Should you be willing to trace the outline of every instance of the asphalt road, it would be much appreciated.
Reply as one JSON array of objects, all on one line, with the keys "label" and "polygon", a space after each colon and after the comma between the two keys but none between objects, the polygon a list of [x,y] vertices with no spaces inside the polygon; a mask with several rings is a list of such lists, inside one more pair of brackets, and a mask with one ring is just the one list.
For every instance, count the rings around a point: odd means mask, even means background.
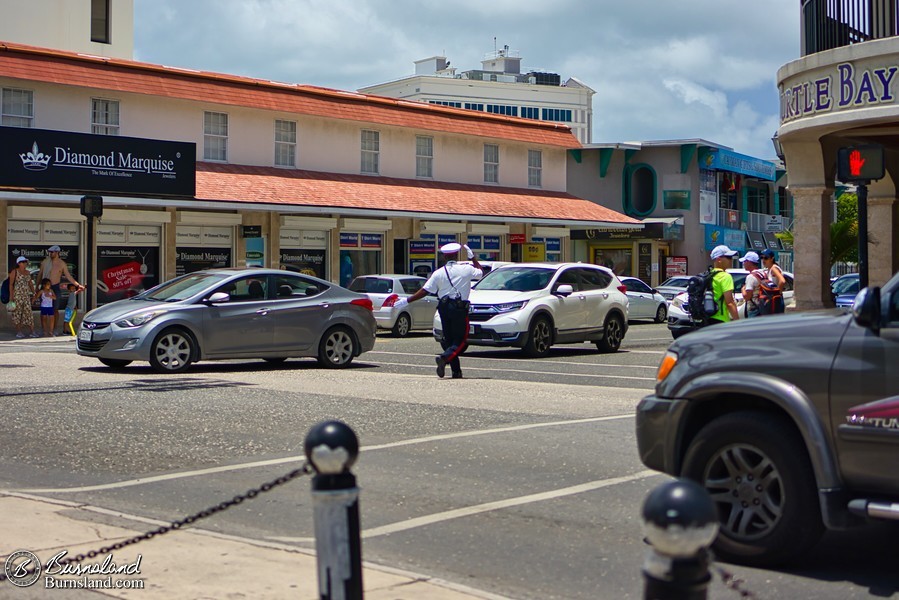
[{"label": "asphalt road", "polygon": [[[653,387],[655,369],[670,339],[664,325],[632,325],[620,352],[606,356],[587,344],[556,348],[547,359],[529,360],[512,351],[473,349],[463,357],[464,380],[436,379],[433,358],[437,345],[426,333],[401,340],[384,337],[348,370],[320,370],[314,361],[298,360],[272,366],[260,361],[201,363],[181,376],[159,376],[141,364],[117,373],[73,354],[71,340],[0,342],[0,439],[5,455],[0,467],[0,488],[96,505],[135,517],[169,521],[221,502],[299,466],[305,432],[318,421],[336,418],[351,424],[364,447],[355,470],[360,485],[364,560],[424,573],[515,599],[641,598],[640,569],[644,554],[639,510],[645,494],[666,478],[645,470],[637,457],[633,432],[635,403]],[[896,527],[828,536],[803,564],[788,571],[767,571],[721,565],[744,580],[742,587],[760,598],[835,598],[898,597]],[[309,482],[300,479],[202,522],[198,526],[245,537],[313,547]],[[709,591],[712,599],[739,598],[716,577]],[[202,572],[202,556],[194,567]]]}]

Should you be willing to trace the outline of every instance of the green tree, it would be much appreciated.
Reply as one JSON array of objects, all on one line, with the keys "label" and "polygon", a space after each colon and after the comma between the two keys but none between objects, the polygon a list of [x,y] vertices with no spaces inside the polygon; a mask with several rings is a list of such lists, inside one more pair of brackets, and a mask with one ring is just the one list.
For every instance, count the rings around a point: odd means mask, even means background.
[{"label": "green tree", "polygon": [[[830,265],[841,261],[848,262],[858,262],[858,201],[856,193],[843,193],[837,200],[837,220],[830,225]],[[786,244],[794,246],[794,237],[792,231],[785,231],[775,235]]]}]

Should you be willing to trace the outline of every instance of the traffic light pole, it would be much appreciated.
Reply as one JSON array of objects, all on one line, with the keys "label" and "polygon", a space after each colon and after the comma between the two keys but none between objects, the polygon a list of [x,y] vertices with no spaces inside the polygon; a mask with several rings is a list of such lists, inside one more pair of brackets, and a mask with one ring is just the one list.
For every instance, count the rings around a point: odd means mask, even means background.
[{"label": "traffic light pole", "polygon": [[868,231],[867,208],[867,182],[863,182],[858,185],[857,191],[858,205],[858,246],[859,290],[866,288],[868,285]]}]

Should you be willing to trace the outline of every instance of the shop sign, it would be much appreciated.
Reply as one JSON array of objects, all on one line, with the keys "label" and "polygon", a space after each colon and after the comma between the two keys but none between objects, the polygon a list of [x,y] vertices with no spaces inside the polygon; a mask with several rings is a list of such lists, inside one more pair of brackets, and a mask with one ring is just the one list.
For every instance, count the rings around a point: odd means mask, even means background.
[{"label": "shop sign", "polygon": [[37,221],[8,221],[7,228],[7,238],[9,242],[18,241],[34,241],[36,242],[41,240],[41,223]]},{"label": "shop sign", "polygon": [[773,162],[718,148],[719,149],[706,149],[700,158],[700,165],[704,168],[736,173],[771,181],[775,180],[776,167]]},{"label": "shop sign", "polygon": [[561,252],[561,238],[544,238],[536,237],[532,238],[532,242],[543,243],[546,245],[546,253],[557,253]]},{"label": "shop sign", "polygon": [[200,245],[202,242],[203,236],[202,227],[198,226],[178,226],[176,229],[176,243],[179,245],[191,245],[189,244]]},{"label": "shop sign", "polygon": [[500,236],[494,235],[486,235],[483,237],[484,241],[484,250],[493,250],[497,251],[501,249],[501,240]]},{"label": "shop sign", "polygon": [[320,230],[302,230],[300,233],[300,238],[301,246],[305,248],[310,248],[327,249],[327,232]]},{"label": "shop sign", "polygon": [[663,240],[681,241],[684,239],[684,225],[679,223],[663,223]]},{"label": "shop sign", "polygon": [[527,239],[525,234],[510,234],[509,239],[511,244],[522,244],[526,243]]},{"label": "shop sign", "polygon": [[286,249],[282,248],[280,254],[280,260],[282,267],[288,270],[325,279],[325,260],[326,254],[325,250],[317,249],[308,250],[293,248]]},{"label": "shop sign", "polygon": [[88,192],[106,194],[187,197],[195,197],[195,168],[196,144],[116,136],[97,135],[30,128],[0,127],[0,186],[64,191],[82,194]]},{"label": "shop sign", "polygon": [[778,232],[783,231],[783,220],[782,216],[778,215],[769,215],[766,220],[764,226],[764,231],[769,232]]},{"label": "shop sign", "polygon": [[663,233],[662,223],[648,223],[641,227],[609,228],[601,228],[581,230],[572,230],[570,239],[575,240],[621,240],[644,239],[662,239]]},{"label": "shop sign", "polygon": [[666,256],[665,271],[665,279],[677,276],[686,276],[688,273],[688,258],[685,256]]},{"label": "shop sign", "polygon": [[262,238],[262,225],[241,225],[241,238]]},{"label": "shop sign", "polygon": [[52,240],[57,243],[62,242],[68,242],[77,243],[80,238],[79,233],[81,224],[72,222],[43,222],[43,240]]},{"label": "shop sign", "polygon": [[206,269],[217,268],[230,267],[232,263],[232,249],[229,247],[216,248],[176,247],[176,275],[180,275]]},{"label": "shop sign", "polygon": [[232,235],[233,231],[231,227],[207,227],[203,226],[203,245],[230,245],[232,242]]},{"label": "shop sign", "polygon": [[357,248],[359,245],[359,233],[348,233],[340,232],[340,248]]},{"label": "shop sign", "polygon": [[651,281],[652,265],[652,244],[648,243],[640,243],[638,246],[638,277],[645,282]]},{"label": "shop sign", "polygon": [[98,243],[124,243],[126,240],[126,225],[115,225],[101,224],[96,226],[96,238]]},{"label": "shop sign", "polygon": [[543,243],[536,243],[532,242],[523,245],[522,254],[525,262],[546,262],[546,245]]},{"label": "shop sign", "polygon": [[730,248],[739,252],[744,252],[746,248],[746,240],[747,236],[745,231],[737,229],[733,229],[717,226],[705,225],[704,240],[704,248],[709,251],[718,245],[726,245]]},{"label": "shop sign", "polygon": [[452,234],[439,234],[438,237],[438,243],[437,241],[438,248],[450,243],[456,243],[457,239],[456,235]]},{"label": "shop sign", "polygon": [[782,124],[813,115],[840,111],[850,109],[862,109],[876,105],[895,104],[895,92],[896,76],[899,66],[888,64],[878,64],[879,56],[871,59],[847,62],[810,72],[805,72],[780,84],[780,119]]},{"label": "shop sign", "polygon": [[382,246],[382,234],[361,234],[361,248],[375,248],[380,249]]},{"label": "shop sign", "polygon": [[435,256],[435,242],[428,240],[409,240],[409,255],[410,259],[433,259]]},{"label": "shop sign", "polygon": [[159,245],[161,238],[161,228],[158,226],[146,226],[132,225],[127,227],[127,239],[129,243],[140,244]]},{"label": "shop sign", "polygon": [[470,235],[467,238],[467,245],[473,250],[478,250],[482,249],[482,236],[478,235],[474,236]]}]

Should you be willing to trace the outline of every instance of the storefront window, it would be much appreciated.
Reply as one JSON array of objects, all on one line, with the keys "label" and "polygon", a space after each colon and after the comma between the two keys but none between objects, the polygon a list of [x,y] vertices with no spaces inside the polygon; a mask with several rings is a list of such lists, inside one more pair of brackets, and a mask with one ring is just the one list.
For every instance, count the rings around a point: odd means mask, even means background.
[{"label": "storefront window", "polygon": [[[15,267],[16,259],[21,255],[29,259],[29,269],[37,286],[41,277],[40,270],[42,262],[48,255],[47,249],[54,244],[60,247],[60,257],[66,264],[70,273],[75,280],[79,282],[80,223],[71,222],[7,221],[7,264],[10,269]],[[63,287],[61,291],[62,300],[68,299],[68,291]],[[64,278],[61,283],[67,283]]]},{"label": "storefront window", "polygon": [[604,266],[612,270],[617,276],[632,276],[632,264],[633,250],[630,246],[625,248],[594,248],[592,263],[599,265]]},{"label": "storefront window", "polygon": [[280,229],[280,268],[287,270],[317,277],[321,279],[327,279],[326,267],[327,263],[327,244],[328,232],[319,230],[304,230]]},{"label": "storefront window", "polygon": [[364,275],[377,274],[381,272],[384,235],[379,233],[340,233],[340,267],[339,282],[341,286],[347,287],[354,277]]},{"label": "storefront window", "polygon": [[534,237],[531,241],[545,244],[545,262],[561,262],[561,238],[550,238]]},{"label": "storefront window", "polygon": [[176,231],[176,275],[181,275],[205,269],[228,267],[233,266],[233,227],[179,226]]},{"label": "storefront window", "polygon": [[133,296],[160,283],[160,254],[161,228],[157,226],[134,226],[110,224],[99,224],[97,228],[97,271],[96,296],[98,305]]},{"label": "storefront window", "polygon": [[469,235],[467,238],[467,243],[479,260],[484,260],[495,261],[500,260],[501,246],[501,237],[498,235]]}]

